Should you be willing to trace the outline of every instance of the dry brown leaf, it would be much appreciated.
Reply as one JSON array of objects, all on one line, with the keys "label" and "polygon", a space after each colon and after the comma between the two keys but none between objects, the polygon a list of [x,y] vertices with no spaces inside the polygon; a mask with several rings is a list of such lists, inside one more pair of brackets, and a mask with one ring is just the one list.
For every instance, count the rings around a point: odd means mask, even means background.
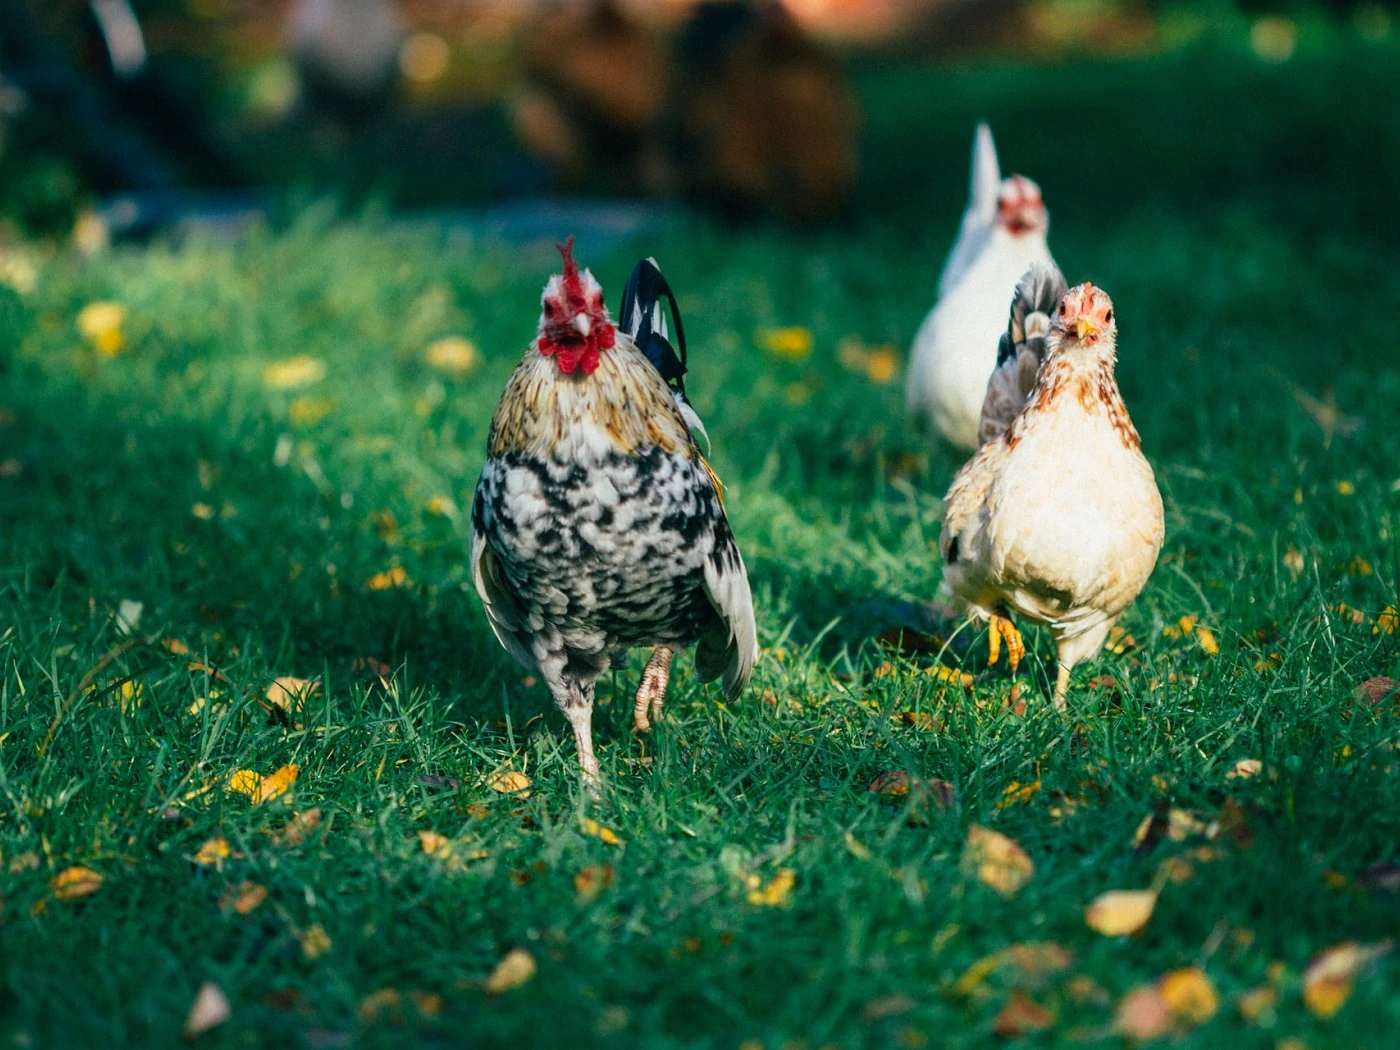
[{"label": "dry brown leaf", "polygon": [[1394,679],[1387,677],[1373,677],[1362,682],[1354,690],[1353,697],[1356,701],[1378,706],[1395,695],[1400,688],[1400,684]]},{"label": "dry brown leaf", "polygon": [[881,794],[891,797],[898,797],[908,795],[910,787],[910,778],[908,773],[904,771],[887,771],[879,774],[869,786],[868,791],[875,794]]},{"label": "dry brown leaf", "polygon": [[1014,989],[1008,1000],[994,1020],[993,1028],[997,1035],[1007,1038],[1016,1038],[1029,1032],[1041,1031],[1051,1026],[1056,1018],[1050,1010],[1031,999],[1021,989]]},{"label": "dry brown leaf", "polygon": [[520,798],[529,798],[529,793],[527,789],[531,786],[531,779],[522,772],[510,770],[502,772],[495,775],[488,780],[488,786],[493,790],[503,794],[518,793]]},{"label": "dry brown leaf", "polygon": [[614,867],[609,863],[588,865],[574,876],[573,882],[580,901],[586,903],[593,901],[614,881]]},{"label": "dry brown leaf", "polygon": [[221,836],[205,841],[193,857],[194,863],[203,866],[214,866],[230,856],[231,849],[227,839]]},{"label": "dry brown leaf", "polygon": [[283,846],[296,847],[302,845],[307,838],[321,823],[322,813],[321,808],[317,807],[306,811],[295,813],[275,838],[276,843]]},{"label": "dry brown leaf", "polygon": [[1174,1021],[1171,1009],[1156,987],[1148,985],[1132,989],[1120,1001],[1116,1011],[1115,1027],[1118,1032],[1131,1039],[1143,1041],[1159,1038],[1172,1030]]},{"label": "dry brown leaf", "polygon": [[1354,941],[1343,942],[1324,951],[1311,962],[1303,976],[1303,1001],[1310,1012],[1322,1019],[1330,1019],[1340,1010],[1350,996],[1355,975],[1392,949],[1394,942],[1387,940],[1367,945]]},{"label": "dry brown leaf", "polygon": [[964,867],[981,881],[1006,897],[1014,896],[1034,873],[1034,865],[1020,845],[1007,836],[979,825],[973,825],[969,827],[964,853]]},{"label": "dry brown leaf", "polygon": [[498,995],[516,989],[526,984],[535,976],[537,968],[534,958],[526,949],[516,947],[510,950],[501,958],[491,975],[487,978],[484,987],[487,994]]},{"label": "dry brown leaf", "polygon": [[1085,911],[1085,921],[1092,929],[1106,936],[1117,936],[1134,933],[1144,927],[1152,916],[1158,894],[1152,890],[1117,890],[1103,893],[1092,902]]},{"label": "dry brown leaf", "polygon": [[1214,985],[1203,971],[1194,966],[1170,972],[1159,979],[1157,986],[1160,995],[1176,1018],[1192,1026],[1203,1024],[1214,1016],[1219,1006],[1219,999]]},{"label": "dry brown leaf", "polygon": [[81,865],[75,865],[63,870],[50,881],[50,887],[56,897],[61,900],[73,899],[93,894],[101,890],[105,877],[100,873]]},{"label": "dry brown leaf", "polygon": [[206,981],[200,987],[181,1031],[182,1035],[187,1039],[192,1039],[225,1023],[231,1016],[230,1004],[221,988],[215,983]]}]

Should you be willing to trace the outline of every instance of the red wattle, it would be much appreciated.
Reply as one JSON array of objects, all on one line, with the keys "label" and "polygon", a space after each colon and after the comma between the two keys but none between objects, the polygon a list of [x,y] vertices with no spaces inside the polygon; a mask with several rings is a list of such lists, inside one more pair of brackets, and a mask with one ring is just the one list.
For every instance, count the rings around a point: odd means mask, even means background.
[{"label": "red wattle", "polygon": [[542,356],[554,358],[561,373],[568,375],[580,369],[586,375],[591,375],[597,368],[600,362],[600,349],[611,349],[615,343],[615,328],[610,324],[601,324],[587,339],[577,342],[557,343],[544,334],[539,338],[538,349]]}]

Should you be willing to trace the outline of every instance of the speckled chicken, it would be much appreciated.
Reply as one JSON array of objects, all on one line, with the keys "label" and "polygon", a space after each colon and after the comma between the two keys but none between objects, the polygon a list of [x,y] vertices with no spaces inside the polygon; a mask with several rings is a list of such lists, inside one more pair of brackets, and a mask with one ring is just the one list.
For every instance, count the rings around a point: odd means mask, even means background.
[{"label": "speckled chicken", "polygon": [[[640,262],[626,286],[619,330],[608,315],[598,282],[572,260],[572,239],[561,247],[565,267],[545,287],[537,336],[507,385],[490,427],[486,465],[477,486],[473,509],[472,574],[496,637],[509,652],[543,679],[572,727],[585,781],[596,790],[600,774],[590,735],[595,681],[632,647],[655,647],[634,700],[634,726],[644,732],[661,713],[674,652],[698,642],[694,665],[702,682],[722,676],[727,696],[736,697],[751,676],[757,655],[755,621],[745,567],[726,518],[717,481],[691,433],[700,423],[684,397],[685,343],[673,295],[653,260]],[[668,338],[661,299],[669,299],[679,356]]]},{"label": "speckled chicken", "polygon": [[1008,641],[1013,671],[1023,651],[1019,635],[1006,617],[1013,611],[1050,627],[1058,648],[1058,672],[1053,701],[1062,710],[1073,666],[1098,654],[1112,626],[1141,590],[1153,569],[1164,538],[1163,503],[1115,379],[1117,329],[1110,296],[1087,282],[1065,292],[1060,274],[1046,267],[1030,271],[1018,286],[1008,331],[999,350],[1000,363],[989,382],[980,429],[983,444],[957,474],[946,497],[940,547],[945,563],[944,579],[955,598],[976,618],[991,621],[990,639],[994,661],[1002,638]]}]

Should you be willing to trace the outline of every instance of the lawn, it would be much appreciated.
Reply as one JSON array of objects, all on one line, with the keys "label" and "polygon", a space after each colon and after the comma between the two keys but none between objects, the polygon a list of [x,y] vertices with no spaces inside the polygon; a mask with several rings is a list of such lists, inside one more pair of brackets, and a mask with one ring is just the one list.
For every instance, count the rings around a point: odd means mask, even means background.
[{"label": "lawn", "polygon": [[[597,804],[581,793],[567,725],[492,638],[468,578],[468,513],[492,407],[533,330],[554,251],[310,207],[285,229],[119,248],[92,258],[34,245],[32,291],[0,290],[0,1032],[12,1047],[174,1045],[201,983],[217,983],[233,1010],[202,1046],[970,1047],[1017,1035],[1037,1047],[1107,1043],[1166,992],[1172,1046],[1384,1048],[1400,1030],[1400,976],[1394,956],[1326,984],[1304,976],[1319,953],[1350,940],[1372,947],[1400,933],[1400,706],[1375,677],[1400,677],[1400,433],[1396,339],[1400,68],[1396,47],[1331,42],[1273,68],[1218,46],[1118,64],[866,70],[867,179],[852,220],[822,233],[727,227],[681,214],[645,238],[578,245],[614,302],[638,253],[655,254],[682,295],[696,400],[750,571],[765,654],[745,697],[727,705],[681,661],[664,723],[638,740],[627,715],[641,662],[600,682],[595,728],[608,792]],[[971,121],[992,117],[1006,165],[1041,180],[1053,217],[1051,243],[1071,282],[1092,278],[1116,298],[1122,387],[1165,496],[1168,538],[1155,574],[1123,623],[1131,639],[1077,673],[1063,720],[1046,703],[1052,646],[1034,630],[1018,697],[1003,667],[986,668],[983,636],[926,615],[937,588],[940,498],[959,461],[908,434],[884,345],[903,353],[926,308],[962,205]],[[1103,891],[1160,890],[1150,922],[1130,937],[1095,933],[1084,910]],[[1017,842],[1033,866],[969,855],[969,828],[988,828]],[[792,326],[811,333],[810,352],[773,353],[764,333]],[[126,318],[79,333],[80,310],[121,303]]]}]

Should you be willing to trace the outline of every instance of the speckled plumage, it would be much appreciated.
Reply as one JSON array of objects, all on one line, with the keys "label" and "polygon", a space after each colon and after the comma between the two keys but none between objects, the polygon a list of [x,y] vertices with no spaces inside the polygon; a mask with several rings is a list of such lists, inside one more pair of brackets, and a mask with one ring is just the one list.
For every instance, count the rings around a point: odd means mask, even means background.
[{"label": "speckled plumage", "polygon": [[[1045,356],[1028,399],[959,471],[947,493],[940,549],[945,561],[945,580],[954,597],[975,616],[985,620],[1009,609],[1048,625],[1056,637],[1060,667],[1055,699],[1062,699],[1070,668],[1099,652],[1113,624],[1141,590],[1154,566],[1164,538],[1163,502],[1114,378],[1116,330],[1108,297],[1088,284],[1067,293],[1050,330]],[[1081,316],[1094,332],[1087,339],[1074,333]]]},{"label": "speckled plumage", "polygon": [[[702,681],[723,675],[726,693],[737,696],[750,676],[758,652],[747,576],[712,476],[665,381],[622,331],[591,373],[564,374],[532,345],[509,382],[492,423],[487,462],[477,487],[473,510],[473,575],[497,638],[522,664],[538,671],[578,733],[583,711],[591,710],[593,685],[615,656],[637,646],[687,647],[698,642],[695,666]],[[580,755],[589,779],[597,779],[590,745],[580,739]]]}]

